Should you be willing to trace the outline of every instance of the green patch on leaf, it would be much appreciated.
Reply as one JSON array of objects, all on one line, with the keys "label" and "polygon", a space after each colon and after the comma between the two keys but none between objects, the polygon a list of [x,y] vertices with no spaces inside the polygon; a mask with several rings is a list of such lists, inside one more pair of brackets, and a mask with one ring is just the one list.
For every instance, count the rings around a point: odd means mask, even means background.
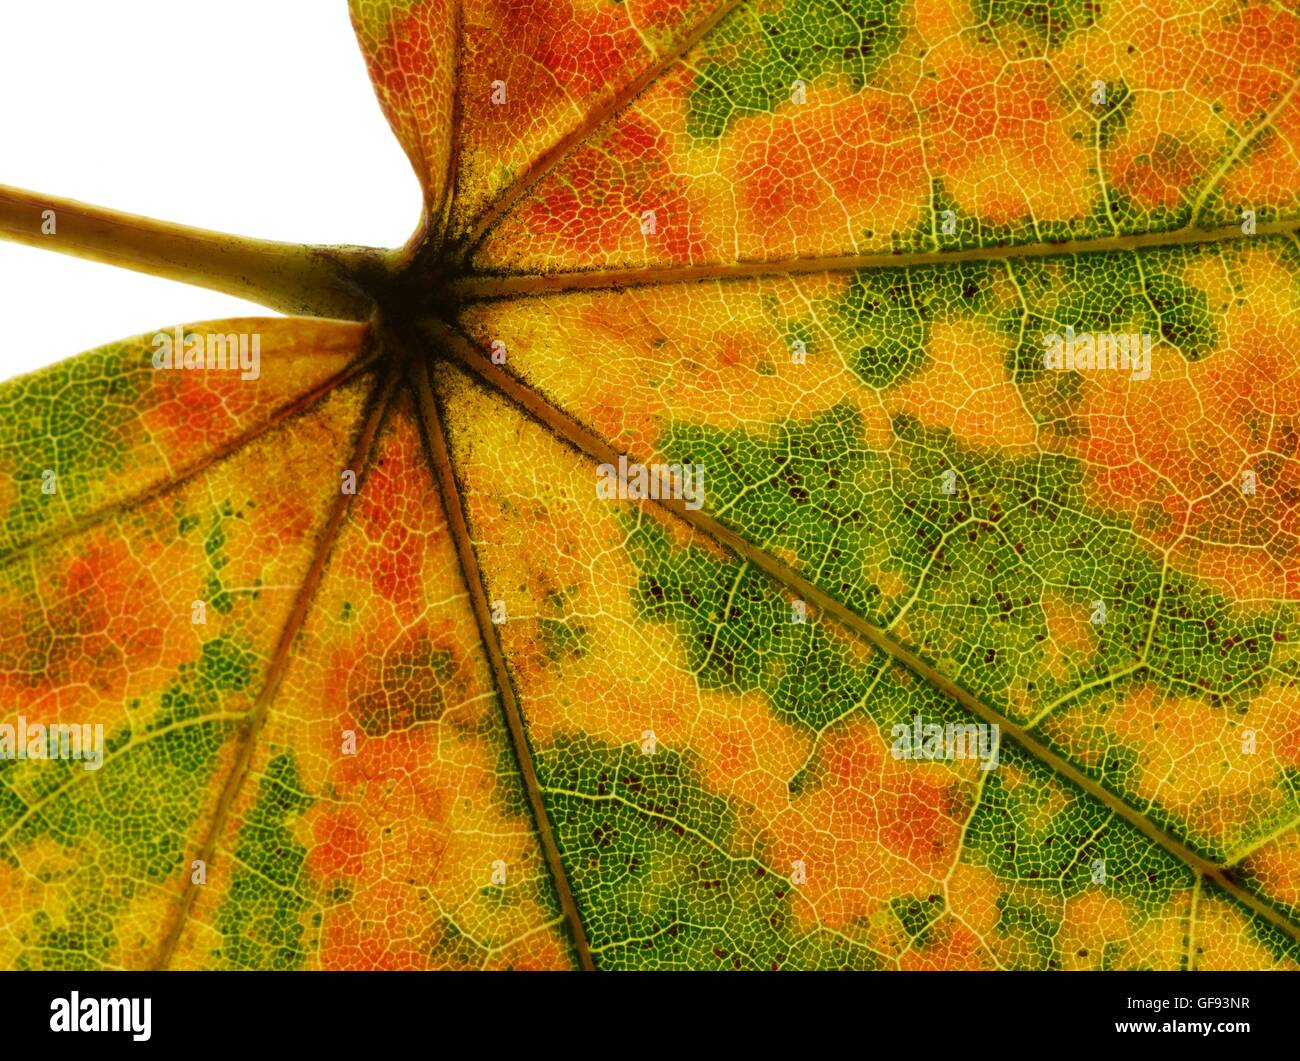
[{"label": "green patch on leaf", "polygon": [[754,690],[766,691],[777,715],[820,729],[846,713],[865,698],[868,679],[862,667],[815,622],[796,622],[794,605],[761,572],[742,562],[724,563],[699,548],[675,549],[659,525],[628,516],[629,550],[640,571],[635,599],[640,615],[651,620],[678,624],[692,671],[703,688],[728,690],[740,694]]},{"label": "green patch on leaf", "polygon": [[[0,450],[6,461],[0,472],[16,481],[21,502],[4,512],[0,556],[29,539],[53,515],[81,508],[79,501],[107,472],[123,470],[127,446],[141,429],[137,409],[138,400],[147,390],[153,372],[148,356],[123,344],[112,344],[0,386]],[[47,471],[55,474],[53,493],[43,491]]]},{"label": "green patch on leaf", "polygon": [[842,74],[853,88],[860,89],[883,58],[896,49],[902,37],[902,0],[854,0],[853,4],[832,0],[788,0],[780,10],[758,13],[746,7],[727,18],[704,44],[707,50],[687,103],[687,131],[697,138],[720,138],[734,120],[745,114],[771,112],[790,102],[795,81],[807,84],[821,74]]},{"label": "green patch on leaf", "polygon": [[215,956],[234,968],[288,970],[302,966],[310,942],[304,938],[303,916],[312,904],[303,893],[306,849],[292,834],[292,822],[315,802],[303,792],[292,753],[284,752],[269,760],[255,803],[248,812],[239,831],[229,891],[218,913],[217,926],[225,941]]},{"label": "green patch on leaf", "polygon": [[730,805],[701,786],[696,769],[668,748],[645,757],[636,746],[616,748],[580,736],[541,750],[537,765],[566,869],[599,968],[608,969],[766,970],[788,968],[874,968],[879,961],[871,951],[851,945],[844,938],[799,930],[791,908],[793,885],[755,853],[735,850],[736,818]]}]

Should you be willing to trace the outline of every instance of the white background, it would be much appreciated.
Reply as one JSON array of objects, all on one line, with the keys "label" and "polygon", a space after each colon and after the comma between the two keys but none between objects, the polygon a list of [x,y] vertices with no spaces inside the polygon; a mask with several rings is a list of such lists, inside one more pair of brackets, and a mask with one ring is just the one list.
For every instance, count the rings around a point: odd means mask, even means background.
[{"label": "white background", "polygon": [[[418,225],[420,186],[378,106],[342,0],[0,0],[0,183],[186,224],[265,238],[317,243],[354,243],[389,247],[402,245]],[[0,241],[0,380],[24,373],[116,339],[182,322],[271,312],[231,296]]]}]

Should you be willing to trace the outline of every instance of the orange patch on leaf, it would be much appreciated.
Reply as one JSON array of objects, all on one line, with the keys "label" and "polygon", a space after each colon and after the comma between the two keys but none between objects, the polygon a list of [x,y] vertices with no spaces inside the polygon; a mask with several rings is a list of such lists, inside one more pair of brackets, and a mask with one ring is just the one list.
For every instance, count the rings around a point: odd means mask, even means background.
[{"label": "orange patch on leaf", "polygon": [[[1138,530],[1158,547],[1175,547],[1171,558],[1181,569],[1218,582],[1237,600],[1300,598],[1300,581],[1295,562],[1300,549],[1300,411],[1300,369],[1293,352],[1300,347],[1300,306],[1291,272],[1277,261],[1275,251],[1263,250],[1243,257],[1236,263],[1242,292],[1209,289],[1209,310],[1221,335],[1218,349],[1189,364],[1174,348],[1158,340],[1153,347],[1151,378],[1134,382],[1121,373],[1091,373],[1086,381],[1080,415],[1087,428],[1077,449],[1086,466],[1086,487],[1093,503],[1138,520]],[[1226,285],[1222,269],[1191,272],[1190,279]],[[1153,521],[1151,503],[1157,503],[1163,518]]]},{"label": "orange patch on leaf", "polygon": [[837,248],[856,241],[862,229],[885,234],[914,226],[927,200],[928,184],[915,109],[905,97],[872,89],[854,92],[821,89],[816,105],[785,108],[772,115],[757,115],[739,121],[726,149],[733,159],[729,165],[742,207],[737,213],[742,245],[786,251],[792,246]]},{"label": "orange patch on leaf", "polygon": [[924,79],[916,95],[928,138],[927,158],[932,171],[961,206],[993,224],[1007,224],[1029,218],[1074,218],[1087,211],[1093,186],[1087,176],[1092,161],[1084,144],[1070,138],[1065,107],[1059,100],[1062,82],[1050,64],[1042,60],[1010,62],[999,48],[972,47],[968,36],[939,43],[926,61],[937,77]]},{"label": "orange patch on leaf", "polygon": [[823,734],[816,758],[819,779],[773,824],[774,851],[781,870],[800,860],[806,865],[807,881],[797,889],[804,902],[794,906],[802,918],[830,927],[841,927],[868,917],[895,896],[930,892],[947,873],[957,855],[965,795],[961,776],[946,764],[908,762],[892,758],[886,738],[872,722],[853,719]]},{"label": "orange patch on leaf", "polygon": [[633,112],[617,118],[611,132],[596,145],[579,147],[560,175],[547,180],[536,198],[527,199],[512,218],[510,227],[521,226],[537,240],[551,235],[561,256],[575,252],[582,258],[599,262],[617,248],[633,248],[652,242],[657,254],[671,261],[685,262],[704,255],[704,242],[692,203],[689,181],[669,169],[670,148],[666,134]]}]

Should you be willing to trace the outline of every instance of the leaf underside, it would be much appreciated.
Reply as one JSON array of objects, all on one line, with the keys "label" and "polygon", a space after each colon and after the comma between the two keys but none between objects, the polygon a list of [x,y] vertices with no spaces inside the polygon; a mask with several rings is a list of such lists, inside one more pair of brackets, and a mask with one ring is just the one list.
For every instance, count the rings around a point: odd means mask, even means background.
[{"label": "leaf underside", "polygon": [[[1300,959],[1300,386],[1300,98],[1300,18],[1280,4],[736,0],[352,0],[352,16],[380,103],[425,188],[424,223],[392,271],[365,255],[333,261],[368,323],[303,316],[190,324],[181,333],[259,336],[259,369],[154,369],[154,336],[120,341],[0,387],[0,752],[39,725],[103,727],[103,762],[0,756],[0,966],[8,968],[836,968],[1123,969],[1295,968]],[[696,490],[646,498],[602,490],[619,463],[703,470]]]}]

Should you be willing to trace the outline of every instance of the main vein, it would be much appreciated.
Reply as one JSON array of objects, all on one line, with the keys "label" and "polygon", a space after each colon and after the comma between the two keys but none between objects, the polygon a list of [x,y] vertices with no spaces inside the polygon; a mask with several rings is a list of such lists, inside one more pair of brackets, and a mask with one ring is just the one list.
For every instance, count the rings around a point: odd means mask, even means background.
[{"label": "main vein", "polygon": [[481,641],[496,684],[505,721],[552,881],[565,919],[568,923],[579,964],[584,971],[595,969],[590,946],[554,836],[525,729],[522,713],[509,675],[505,657],[493,623],[483,581],[460,496],[460,489],[452,468],[448,441],[428,376],[429,365],[417,361],[411,366],[427,457],[439,490],[447,522],[470,598]]},{"label": "main vein", "polygon": [[[321,580],[355,493],[340,492],[332,504],[309,565],[284,624],[267,668],[259,695],[243,726],[236,759],[219,796],[208,831],[196,857],[206,866],[211,864],[234,805],[251,769],[260,734],[290,663],[290,649],[306,618],[313,595]],[[398,377],[390,367],[377,379],[370,396],[367,416],[355,441],[348,467],[356,471],[356,494],[362,489],[370,466],[380,426],[388,410]],[[202,885],[191,882],[185,889],[170,927],[155,956],[153,969],[166,969],[169,965]]]}]

